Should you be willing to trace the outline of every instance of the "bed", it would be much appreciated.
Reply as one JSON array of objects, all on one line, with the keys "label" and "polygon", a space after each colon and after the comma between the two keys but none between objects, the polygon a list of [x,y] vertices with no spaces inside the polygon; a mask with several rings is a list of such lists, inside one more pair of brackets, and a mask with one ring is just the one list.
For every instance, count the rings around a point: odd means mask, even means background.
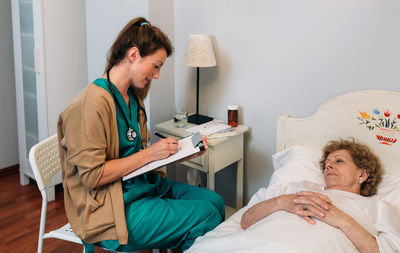
[{"label": "bed", "polygon": [[257,203],[286,191],[311,190],[323,189],[323,178],[318,165],[322,148],[329,140],[352,137],[370,146],[380,158],[384,166],[385,173],[377,194],[368,198],[363,197],[345,196],[336,197],[334,190],[328,195],[333,201],[335,205],[353,217],[365,228],[376,237],[381,252],[400,252],[400,145],[399,141],[400,121],[400,93],[389,91],[360,91],[339,96],[321,105],[313,116],[306,118],[292,118],[288,115],[281,115],[277,122],[276,152],[273,156],[274,172],[267,187],[259,189],[251,198],[249,203],[213,230],[201,237],[197,238],[192,247],[186,251],[190,253],[207,252],[325,252],[358,252],[349,239],[339,230],[319,221],[314,225],[309,224],[299,217],[293,214],[288,215],[281,211],[274,213],[255,224],[246,230],[242,230],[240,226],[241,216],[248,208]]}]

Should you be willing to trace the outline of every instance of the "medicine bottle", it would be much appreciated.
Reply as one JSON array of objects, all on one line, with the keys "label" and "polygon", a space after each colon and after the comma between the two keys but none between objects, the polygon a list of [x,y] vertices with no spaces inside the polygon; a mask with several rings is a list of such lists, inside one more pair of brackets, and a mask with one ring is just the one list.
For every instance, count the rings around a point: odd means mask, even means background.
[{"label": "medicine bottle", "polygon": [[228,125],[232,126],[233,127],[237,127],[238,125],[238,105],[228,105]]}]

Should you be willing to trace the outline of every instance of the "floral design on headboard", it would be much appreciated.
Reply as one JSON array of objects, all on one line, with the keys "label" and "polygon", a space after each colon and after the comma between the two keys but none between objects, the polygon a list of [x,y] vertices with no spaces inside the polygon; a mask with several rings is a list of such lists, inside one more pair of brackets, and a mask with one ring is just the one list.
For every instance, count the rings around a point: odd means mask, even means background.
[{"label": "floral design on headboard", "polygon": [[391,146],[392,144],[396,143],[398,139],[398,135],[400,132],[400,114],[395,114],[391,113],[388,109],[384,111],[381,111],[377,109],[373,109],[371,113],[359,111],[360,116],[357,116],[360,125],[363,125],[371,131],[373,130],[377,131],[376,138],[383,144]]}]

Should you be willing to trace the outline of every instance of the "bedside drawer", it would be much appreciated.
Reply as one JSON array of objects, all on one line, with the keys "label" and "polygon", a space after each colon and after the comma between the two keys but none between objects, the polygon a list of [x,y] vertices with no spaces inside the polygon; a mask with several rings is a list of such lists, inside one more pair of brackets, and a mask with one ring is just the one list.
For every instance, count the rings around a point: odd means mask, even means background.
[{"label": "bedside drawer", "polygon": [[207,149],[206,153],[201,156],[197,157],[187,161],[183,162],[181,162],[185,165],[207,173],[208,171],[208,163],[207,165],[209,151]]},{"label": "bedside drawer", "polygon": [[201,156],[194,158],[188,161],[194,164],[196,164],[200,166],[204,166],[205,160],[204,162],[204,157],[205,153],[203,156]]}]

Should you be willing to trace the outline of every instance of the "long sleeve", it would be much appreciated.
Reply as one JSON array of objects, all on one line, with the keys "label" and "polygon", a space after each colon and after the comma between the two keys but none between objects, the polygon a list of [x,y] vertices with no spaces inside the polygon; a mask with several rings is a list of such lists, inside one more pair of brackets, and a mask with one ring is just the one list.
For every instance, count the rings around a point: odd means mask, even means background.
[{"label": "long sleeve", "polygon": [[376,208],[376,212],[377,218],[375,225],[379,235],[375,236],[381,253],[385,253],[400,252],[400,210],[397,208],[387,203],[380,201]]},{"label": "long sleeve", "polygon": [[118,132],[115,113],[115,108],[112,98],[106,90],[91,83],[87,88],[82,91],[60,115],[58,123],[58,132],[60,159],[63,175],[64,199],[66,213],[71,226],[76,234],[85,241],[91,243],[103,240],[116,239],[122,244],[127,244],[127,231],[125,219],[121,180],[99,187],[96,186],[102,175],[105,161],[118,158]]}]

